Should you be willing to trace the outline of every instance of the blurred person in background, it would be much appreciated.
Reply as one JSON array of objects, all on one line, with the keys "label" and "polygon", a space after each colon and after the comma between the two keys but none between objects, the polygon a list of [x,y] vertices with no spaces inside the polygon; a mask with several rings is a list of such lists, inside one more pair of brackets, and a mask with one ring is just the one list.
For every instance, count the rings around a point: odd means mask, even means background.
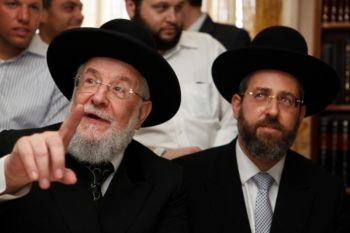
[{"label": "blurred person in background", "polygon": [[48,45],[53,39],[56,36],[64,30],[81,26],[83,22],[84,16],[82,13],[83,3],[79,0],[43,0],[43,10],[39,26],[39,34],[41,39]]},{"label": "blurred person in background", "polygon": [[248,32],[244,29],[233,25],[214,22],[210,16],[206,13],[202,11],[202,0],[186,0],[183,9],[183,15],[184,29],[191,31],[197,31],[211,34],[215,38],[219,41],[228,49],[232,49],[244,47],[249,46],[250,41],[250,37]]},{"label": "blurred person in background", "polygon": [[182,96],[182,101],[179,110],[175,116],[165,123],[152,127],[145,127],[137,131],[134,138],[153,149],[157,154],[166,158],[171,159],[205,149],[214,146],[224,144],[232,140],[232,134],[236,134],[236,127],[230,106],[222,97],[219,93],[213,82],[211,74],[211,66],[216,57],[226,50],[223,45],[210,35],[206,33],[183,31],[183,23],[182,12],[185,0],[125,0],[127,11],[129,16],[132,20],[145,27],[153,36],[156,42],[158,52],[169,62],[177,75],[180,84]]},{"label": "blurred person in background", "polygon": [[0,116],[0,130],[7,129],[18,129],[44,126],[62,121],[67,112],[69,103],[65,96],[60,92],[53,81],[47,66],[46,59],[46,48],[38,37],[33,37],[39,25],[41,16],[43,9],[43,0],[0,0]]}]

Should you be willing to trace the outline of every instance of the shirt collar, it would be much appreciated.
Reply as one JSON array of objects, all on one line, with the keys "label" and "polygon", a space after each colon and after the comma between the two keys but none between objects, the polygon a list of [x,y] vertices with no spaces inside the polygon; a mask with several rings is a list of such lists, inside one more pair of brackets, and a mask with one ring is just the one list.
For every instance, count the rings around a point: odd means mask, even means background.
[{"label": "shirt collar", "polygon": [[27,54],[31,54],[43,57],[46,57],[46,54],[48,46],[45,42],[43,42],[38,34],[35,34],[32,39],[32,40],[27,48],[24,50],[17,56],[7,60],[0,60],[0,63],[11,63],[18,60],[19,59]]},{"label": "shirt collar", "polygon": [[117,170],[120,165],[121,162],[123,158],[125,150],[121,152],[116,156],[114,156],[110,162],[112,163],[115,171]]},{"label": "shirt collar", "polygon": [[196,18],[198,19],[192,23],[187,29],[189,31],[199,31],[204,22],[206,18],[206,14],[202,13],[200,17]]},{"label": "shirt collar", "polygon": [[[249,180],[255,175],[260,172],[259,168],[245,155],[240,146],[237,139],[236,144],[236,148],[237,162],[238,170],[240,175],[241,183],[243,184],[247,182]],[[277,184],[279,185],[284,165],[286,156],[283,156],[274,166],[267,171],[274,179]]]},{"label": "shirt collar", "polygon": [[182,32],[179,42],[172,48],[166,51],[163,55],[165,59],[168,59],[178,52],[183,48],[197,49],[198,47],[198,41],[196,41],[196,36],[194,35],[200,32],[183,31]]},{"label": "shirt collar", "polygon": [[48,44],[47,44],[42,40],[38,34],[35,34],[29,46],[26,51],[37,55],[46,57],[46,53],[48,48]]}]

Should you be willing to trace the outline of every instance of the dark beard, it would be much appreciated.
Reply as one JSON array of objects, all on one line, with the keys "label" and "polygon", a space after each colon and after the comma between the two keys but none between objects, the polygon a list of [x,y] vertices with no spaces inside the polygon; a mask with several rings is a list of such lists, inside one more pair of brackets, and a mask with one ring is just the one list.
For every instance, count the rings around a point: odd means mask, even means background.
[{"label": "dark beard", "polygon": [[178,27],[177,25],[173,25],[175,28],[176,26],[176,35],[170,40],[165,40],[160,37],[160,32],[158,31],[152,31],[150,26],[147,24],[146,20],[143,19],[140,13],[140,11],[138,7],[135,10],[135,14],[133,18],[131,20],[137,23],[147,29],[151,34],[156,44],[157,50],[161,51],[165,51],[170,49],[174,47],[179,42],[182,32],[182,28]]},{"label": "dark beard", "polygon": [[[242,138],[244,143],[250,154],[258,159],[265,160],[276,161],[285,155],[288,150],[292,145],[296,137],[299,125],[297,122],[294,127],[291,131],[287,131],[279,122],[276,118],[268,115],[265,119],[259,122],[254,125],[250,125],[245,119],[241,109],[239,113],[238,120],[237,124],[240,137]],[[272,126],[282,132],[282,137],[277,138],[271,135],[264,135],[264,137],[259,137],[256,135],[257,127],[266,125]]]}]

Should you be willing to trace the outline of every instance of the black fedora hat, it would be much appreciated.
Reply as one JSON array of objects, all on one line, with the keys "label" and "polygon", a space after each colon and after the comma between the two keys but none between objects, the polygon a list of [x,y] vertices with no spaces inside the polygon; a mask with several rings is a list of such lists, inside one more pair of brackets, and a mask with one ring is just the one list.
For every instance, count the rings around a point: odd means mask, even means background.
[{"label": "black fedora hat", "polygon": [[258,33],[251,43],[250,47],[231,50],[225,52],[217,57],[212,66],[212,75],[216,86],[223,97],[230,102],[233,94],[238,93],[240,82],[248,75],[255,71],[265,69],[274,69],[283,71],[292,75],[298,79],[305,91],[304,102],[306,106],[306,116],[312,115],[322,110],[336,98],[340,90],[340,80],[335,70],[329,65],[313,56],[308,55],[308,51],[307,44],[303,36],[297,30],[284,26],[273,26],[265,29]]},{"label": "black fedora hat", "polygon": [[50,72],[56,84],[63,94],[69,99],[72,97],[74,86],[74,78],[79,67],[81,65],[93,57],[108,57],[117,59],[125,62],[131,65],[139,71],[147,81],[149,86],[152,104],[152,110],[150,114],[143,124],[143,127],[156,125],[164,122],[170,119],[177,111],[179,107],[181,99],[180,87],[175,73],[166,60],[156,51],[156,47],[152,37],[144,28],[129,20],[125,19],[114,19],[104,24],[99,28],[82,27],[67,30],[58,35],[49,45],[47,53],[47,61]]}]

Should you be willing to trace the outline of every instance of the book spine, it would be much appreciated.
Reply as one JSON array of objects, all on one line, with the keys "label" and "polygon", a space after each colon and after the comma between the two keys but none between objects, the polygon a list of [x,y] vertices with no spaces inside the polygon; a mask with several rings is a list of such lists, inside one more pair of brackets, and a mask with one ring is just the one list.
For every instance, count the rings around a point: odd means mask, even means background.
[{"label": "book spine", "polygon": [[329,17],[330,15],[329,0],[323,0],[322,3],[322,22],[329,22],[330,17]]},{"label": "book spine", "polygon": [[345,45],[344,64],[345,68],[344,75],[344,102],[345,104],[349,104],[350,102],[350,40],[349,38],[345,40]]},{"label": "book spine", "polygon": [[329,145],[329,129],[328,131],[329,125],[329,118],[324,116],[319,119],[320,126],[319,143],[320,141],[319,148],[318,163],[323,167],[328,170],[329,170]]},{"label": "book spine", "polygon": [[349,185],[348,174],[348,170],[349,170],[348,166],[349,148],[349,134],[348,136],[349,130],[349,120],[347,119],[343,119],[341,129],[342,127],[341,134],[341,162],[340,175],[343,179],[345,184],[348,185]]},{"label": "book spine", "polygon": [[338,140],[339,142],[338,135],[338,120],[336,119],[332,119],[331,124],[331,134],[330,153],[331,151],[330,158],[330,172],[333,174],[338,175],[338,164],[339,160],[338,155],[339,151]]},{"label": "book spine", "polygon": [[337,22],[337,11],[338,13],[337,9],[338,11],[337,6],[337,0],[331,0],[330,7],[330,22]]}]

